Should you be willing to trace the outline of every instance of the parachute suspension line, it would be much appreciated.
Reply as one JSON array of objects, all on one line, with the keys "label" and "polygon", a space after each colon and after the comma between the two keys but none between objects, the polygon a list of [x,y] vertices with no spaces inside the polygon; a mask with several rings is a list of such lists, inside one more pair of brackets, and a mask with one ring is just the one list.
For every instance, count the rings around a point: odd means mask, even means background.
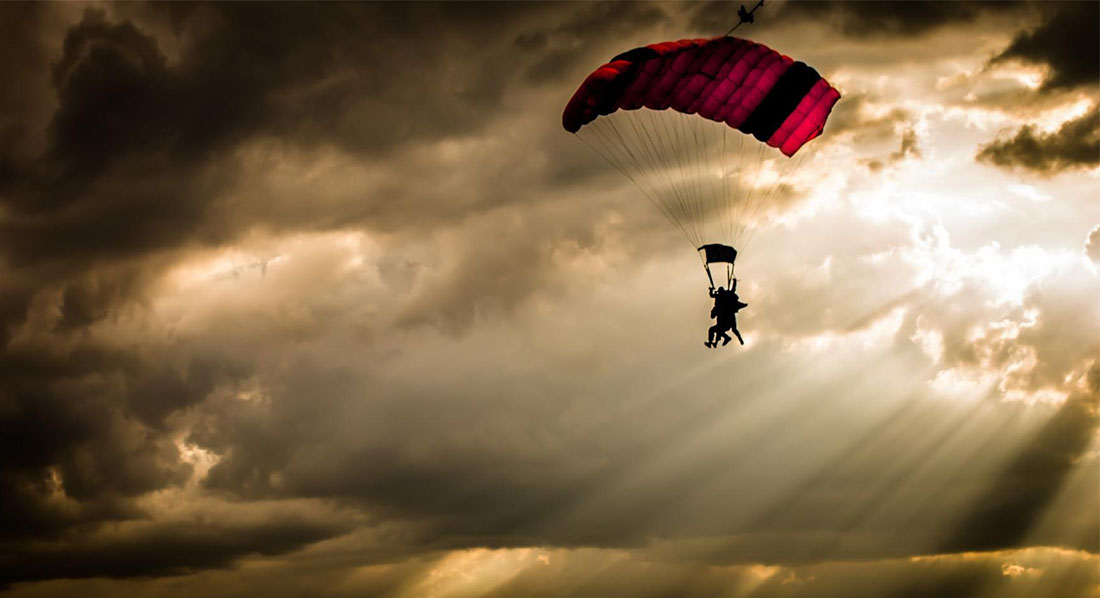
[{"label": "parachute suspension line", "polygon": [[[664,113],[648,112],[644,114],[650,122],[649,126],[643,126],[642,130],[646,132],[648,138],[655,148],[664,148],[665,159],[664,164],[657,167],[664,169],[668,182],[667,191],[675,201],[684,224],[691,229],[693,234],[692,243],[698,242],[698,234],[696,224],[693,220],[689,197],[684,189],[682,156],[674,142],[674,137],[670,134]],[[667,158],[676,158],[674,162]]]},{"label": "parachute suspension line", "polygon": [[757,149],[755,161],[751,164],[751,168],[754,172],[752,185],[748,190],[746,198],[740,214],[738,237],[742,239],[746,238],[751,231],[751,222],[755,215],[755,209],[761,200],[759,198],[761,194],[758,192],[760,176],[764,166],[765,145],[759,145]]},{"label": "parachute suspension line", "polygon": [[707,161],[705,165],[705,175],[710,182],[709,188],[711,193],[712,202],[716,211],[714,219],[718,235],[725,239],[725,226],[729,205],[728,188],[725,182],[722,169],[725,137],[724,132],[725,127],[709,126],[702,130],[710,133],[710,136],[704,135],[707,152]]},{"label": "parachute suspension line", "polygon": [[691,124],[693,133],[697,140],[696,144],[698,151],[697,171],[699,183],[704,224],[708,225],[708,235],[714,233],[715,224],[720,224],[721,206],[719,202],[719,194],[713,171],[713,142],[710,127],[704,127],[703,119],[693,118]]},{"label": "parachute suspension line", "polygon": [[710,173],[709,141],[706,130],[700,126],[703,119],[691,118],[689,125],[692,134],[695,140],[696,154],[696,161],[695,166],[697,186],[699,190],[699,204],[701,221],[706,228],[708,234],[712,234],[713,224],[716,213],[714,207],[717,203],[714,182],[711,178]]},{"label": "parachute suspension line", "polygon": [[742,197],[747,193],[747,182],[745,172],[745,160],[744,135],[738,132],[738,167],[737,178],[734,193],[734,201],[731,207],[730,222],[730,236],[731,240],[737,240],[738,236],[738,226],[740,222],[740,211],[742,211],[743,203],[746,199]]},{"label": "parachute suspension line", "polygon": [[[673,194],[668,193],[669,185],[665,185],[662,193],[662,177],[670,183],[674,181],[660,162],[661,154],[659,147],[644,126],[640,131],[630,114],[621,119],[613,115],[598,119],[587,127],[593,131],[606,152],[594,147],[602,155],[628,177],[665,218],[677,226],[693,246],[698,246],[699,236],[692,228],[686,217],[688,213],[676,187],[672,185]],[[633,135],[628,134],[628,130],[616,124],[620,120],[626,120]]]},{"label": "parachute suspension line", "polygon": [[688,166],[685,162],[684,152],[685,148],[682,139],[682,128],[679,124],[674,113],[665,111],[651,113],[655,123],[660,124],[659,131],[665,138],[662,147],[668,148],[675,159],[677,168],[674,178],[674,188],[683,206],[685,220],[689,223],[696,236],[694,242],[701,245],[701,231],[694,207],[694,199],[691,194],[690,183],[685,182],[686,172]]},{"label": "parachute suspension line", "polygon": [[693,175],[692,169],[693,165],[691,150],[688,145],[687,133],[683,119],[680,113],[672,111],[661,111],[670,118],[659,118],[668,137],[668,142],[664,147],[672,148],[672,152],[675,156],[678,166],[676,181],[684,200],[687,213],[686,217],[691,223],[693,230],[696,234],[696,242],[701,245],[704,237],[703,220],[699,212],[699,200],[696,187],[698,182]]},{"label": "parachute suspension line", "polygon": [[[641,110],[621,111],[599,117],[578,132],[578,136],[631,181],[664,218],[672,222],[695,248],[707,243],[724,243],[744,251],[761,227],[758,219],[767,217],[787,194],[789,173],[799,169],[809,154],[804,150],[791,159],[765,144],[755,144],[742,133],[723,124],[670,110]],[[727,270],[727,282],[731,282],[735,271],[732,266]]]},{"label": "parachute suspension line", "polygon": [[[669,209],[659,202],[659,185],[652,179],[658,174],[647,166],[653,161],[646,153],[646,147],[629,139],[617,125],[618,119],[613,119],[613,115],[603,119],[598,119],[595,124],[605,124],[618,140],[617,147],[632,158],[637,176],[643,178],[648,191],[647,196],[665,212]],[[675,215],[667,212],[666,216],[675,222]],[[641,187],[641,182],[636,182]]]},{"label": "parachute suspension line", "polygon": [[676,171],[676,186],[680,191],[683,198],[685,213],[685,219],[691,223],[692,230],[695,234],[695,243],[702,244],[703,238],[703,229],[702,220],[698,214],[698,202],[694,192],[693,182],[690,175],[691,157],[686,155],[687,147],[684,133],[683,122],[679,117],[680,112],[661,111],[662,114],[668,114],[669,119],[658,118],[664,132],[668,137],[668,143],[663,147],[671,147],[676,159],[676,163],[679,167]]},{"label": "parachute suspension line", "polygon": [[751,169],[755,171],[752,176],[753,182],[744,192],[744,197],[743,201],[739,201],[736,211],[736,226],[733,238],[740,239],[743,237],[748,226],[748,213],[753,201],[753,197],[756,193],[757,184],[759,180],[761,165],[764,153],[765,145],[759,145],[757,149],[755,159],[750,165]]},{"label": "parachute suspension line", "polygon": [[686,218],[687,208],[673,177],[669,172],[667,159],[662,162],[661,144],[654,140],[651,126],[636,122],[636,118],[648,117],[652,120],[652,115],[643,110],[629,112],[625,119],[635,137],[640,151],[648,158],[647,173],[652,174],[651,184],[654,194],[671,215],[670,220],[674,221],[690,242],[694,243],[697,237]]},{"label": "parachute suspension line", "polygon": [[708,206],[716,203],[713,186],[708,174],[708,159],[706,143],[707,141],[705,133],[694,121],[703,119],[692,118],[690,123],[683,119],[690,129],[693,137],[696,151],[695,170],[696,174],[695,179],[699,197],[700,218],[701,224],[705,227],[710,220],[708,213],[712,209]]},{"label": "parachute suspension line", "polygon": [[620,155],[615,154],[613,149],[617,147],[624,147],[622,135],[618,135],[620,143],[612,143],[607,140],[609,133],[601,127],[593,127],[598,123],[593,123],[585,130],[591,130],[600,143],[596,145],[588,141],[584,136],[578,135],[585,143],[591,147],[609,163],[625,175],[659,211],[667,219],[680,229],[688,240],[693,242],[692,236],[683,227],[673,214],[669,213],[665,206],[655,198],[647,188],[625,168],[626,164],[625,155],[630,153],[628,148]]},{"label": "parachute suspension line", "polygon": [[693,115],[682,114],[679,118],[681,126],[684,130],[684,137],[686,141],[690,135],[690,148],[693,155],[689,157],[692,169],[692,180],[696,198],[695,207],[703,238],[707,238],[712,232],[707,225],[711,222],[710,211],[710,206],[717,204],[714,185],[708,174],[709,166],[708,139],[706,135],[706,131],[702,126],[706,120],[698,118]]},{"label": "parachute suspension line", "polygon": [[744,5],[742,4],[738,12],[739,20],[725,35],[727,37],[731,35],[741,24],[752,24],[754,20],[753,15],[757,9],[764,5],[764,0],[759,0],[755,6],[750,10],[746,11]]},{"label": "parachute suspension line", "polygon": [[726,148],[726,144],[729,140],[729,130],[723,126],[722,131],[722,153],[718,158],[719,173],[722,173],[723,197],[726,203],[724,207],[722,225],[722,232],[726,234],[726,239],[731,239],[734,235],[734,218],[728,211],[734,208],[729,195],[729,177],[730,173],[727,169],[730,162],[729,157],[729,153]]},{"label": "parachute suspension line", "polygon": [[711,270],[707,262],[705,257],[703,257],[703,266],[708,278],[710,284],[710,288],[714,290],[715,286]]},{"label": "parachute suspension line", "polygon": [[[803,147],[803,151],[796,156],[786,160],[785,166],[778,174],[775,180],[764,196],[763,200],[759,202],[754,211],[753,218],[760,214],[765,214],[771,210],[778,202],[780,194],[779,192],[784,186],[783,182],[788,180],[789,176],[794,172],[798,172],[805,161],[808,155]],[[755,228],[746,235],[745,243],[751,240],[759,228]]]}]

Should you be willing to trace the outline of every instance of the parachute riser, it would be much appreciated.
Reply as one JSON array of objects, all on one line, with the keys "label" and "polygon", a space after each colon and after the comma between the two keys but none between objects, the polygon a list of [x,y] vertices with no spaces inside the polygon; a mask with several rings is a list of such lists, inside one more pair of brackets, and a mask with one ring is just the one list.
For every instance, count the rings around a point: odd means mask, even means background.
[{"label": "parachute riser", "polygon": [[[734,263],[726,263],[726,284],[725,288],[728,290],[733,290],[734,272]],[[708,278],[709,284],[709,288],[713,291],[716,287],[712,271],[709,266],[709,263],[704,262],[703,266]]]},{"label": "parachute riser", "polygon": [[711,290],[715,289],[715,286],[711,270],[708,263],[704,262],[703,266],[706,272],[709,282],[709,287]]}]

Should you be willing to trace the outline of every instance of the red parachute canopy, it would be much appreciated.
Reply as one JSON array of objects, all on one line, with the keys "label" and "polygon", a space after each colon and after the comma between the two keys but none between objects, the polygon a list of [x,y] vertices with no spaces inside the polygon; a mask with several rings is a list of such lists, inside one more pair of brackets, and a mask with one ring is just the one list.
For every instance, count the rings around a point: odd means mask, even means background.
[{"label": "red parachute canopy", "polygon": [[563,127],[574,134],[601,115],[607,115],[619,110],[636,110],[643,107],[655,110],[671,109],[686,114],[695,114],[751,135],[791,157],[806,143],[821,133],[827,118],[840,93],[812,68],[753,41],[731,37],[718,37],[710,39],[692,39],[654,44],[622,53],[589,75],[569,101],[563,114]]}]

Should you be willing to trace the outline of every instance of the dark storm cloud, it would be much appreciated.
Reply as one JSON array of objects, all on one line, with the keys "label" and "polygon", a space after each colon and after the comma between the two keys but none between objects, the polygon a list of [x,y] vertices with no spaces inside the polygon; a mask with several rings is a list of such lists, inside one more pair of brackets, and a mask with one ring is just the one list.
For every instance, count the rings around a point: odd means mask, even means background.
[{"label": "dark storm cloud", "polygon": [[60,318],[57,324],[57,329],[62,332],[83,328],[109,315],[111,309],[125,297],[130,296],[143,280],[140,272],[129,269],[125,269],[117,274],[107,271],[92,271],[79,278],[72,279],[65,284],[61,292],[60,305]]},{"label": "dark storm cloud", "polygon": [[[631,39],[631,33],[647,28],[668,18],[659,6],[640,2],[624,3],[594,3],[585,5],[566,21],[551,29],[526,32],[515,38],[516,48],[535,53],[539,57],[526,67],[526,75],[533,83],[542,83],[559,79],[569,74],[582,58],[591,55],[591,48],[606,45],[605,37],[616,42],[624,38]],[[587,65],[589,70],[594,70],[603,63]]]},{"label": "dark storm cloud", "polygon": [[[176,357],[170,347],[115,348],[99,343],[87,330],[144,301],[147,286],[172,262],[171,252],[227,242],[259,224],[284,229],[334,226],[327,214],[321,222],[269,209],[266,203],[226,206],[227,194],[242,186],[233,152],[253,138],[271,138],[303,149],[333,146],[367,161],[382,160],[399,145],[465,135],[496,119],[510,85],[529,76],[544,82],[580,63],[587,42],[608,27],[619,30],[660,18],[659,9],[634,4],[609,20],[609,6],[581,6],[573,17],[544,5],[363,4],[331,5],[321,11],[302,5],[120,5],[77,12],[63,39],[46,39],[45,23],[64,18],[56,5],[11,4],[2,6],[5,54],[22,58],[5,64],[0,106],[0,267],[5,283],[0,289],[2,440],[3,529],[5,537],[47,537],[142,515],[133,500],[155,490],[177,487],[191,474],[174,443],[169,419],[249,375],[232,356],[210,354],[201,359]],[[558,48],[549,60],[516,44],[516,32]],[[375,196],[390,211],[432,214],[419,204]]]},{"label": "dark storm cloud", "polygon": [[[178,18],[186,40],[178,60],[170,65],[155,40],[129,21],[113,22],[102,12],[89,9],[66,37],[63,54],[54,65],[52,77],[59,104],[49,129],[49,147],[38,163],[27,167],[5,198],[13,211],[3,223],[5,253],[16,263],[78,253],[90,259],[175,247],[194,239],[218,242],[234,234],[208,217],[208,208],[223,196],[233,175],[219,170],[226,151],[253,135],[277,135],[307,143],[334,141],[353,151],[372,152],[425,136],[442,137],[473,129],[490,119],[509,78],[505,55],[496,54],[497,65],[467,63],[467,70],[449,72],[438,65],[453,54],[483,50],[474,37],[424,44],[428,26],[460,18],[457,10],[425,7],[407,9],[377,5],[345,5],[339,18],[301,6],[271,4],[262,11],[207,5],[184,10]],[[385,34],[364,36],[360,25],[380,20],[394,24]],[[516,10],[492,11],[501,20]]]},{"label": "dark storm cloud", "polygon": [[1031,27],[1019,34],[1005,50],[992,61],[1018,60],[1047,66],[1050,71],[1042,86],[1043,90],[1065,89],[1080,86],[1091,86],[1094,93],[1100,82],[1100,54],[1096,50],[1100,45],[1100,4],[1093,2],[1042,2],[1041,6],[1046,17],[1037,27]]},{"label": "dark storm cloud", "polygon": [[65,40],[63,54],[53,66],[52,83],[57,92],[59,105],[50,126],[51,146],[44,160],[45,172],[39,174],[41,183],[23,207],[30,211],[53,209],[75,199],[88,181],[101,173],[114,161],[134,152],[156,151],[172,131],[172,82],[165,58],[160,52],[154,39],[143,34],[131,23],[110,24],[102,12],[89,10],[80,24],[70,30]]},{"label": "dark storm cloud", "polygon": [[5,60],[0,66],[0,80],[6,83],[0,87],[0,196],[34,157],[42,136],[41,129],[48,120],[51,107],[49,92],[49,63],[52,58],[42,37],[48,36],[46,24],[51,13],[48,5],[39,3],[6,3],[0,7],[0,53],[18,60]]},{"label": "dark storm cloud", "polygon": [[877,172],[888,166],[894,165],[907,159],[920,159],[922,155],[916,131],[912,129],[907,129],[902,135],[899,149],[891,153],[884,159],[875,158],[862,161],[870,170]]},{"label": "dark storm cloud", "polygon": [[132,531],[97,537],[81,542],[33,542],[8,547],[0,561],[0,589],[15,582],[46,579],[92,577],[131,577],[180,575],[203,569],[226,567],[244,555],[257,554],[268,556],[282,554],[312,543],[347,531],[348,526],[334,521],[313,521],[293,515],[275,522],[215,524],[201,521],[162,524]]},{"label": "dark storm cloud", "polygon": [[[369,160],[379,159],[397,145],[469,134],[495,119],[504,102],[505,92],[528,73],[544,82],[580,63],[584,50],[607,31],[620,31],[659,20],[661,11],[647,4],[579,6],[574,10],[553,12],[550,5],[357,4],[332,5],[322,12],[299,4],[250,5],[118,6],[116,12],[133,18],[127,21],[90,8],[70,30],[51,74],[59,105],[49,127],[48,149],[34,162],[4,160],[18,165],[1,200],[10,210],[0,222],[0,250],[12,264],[29,264],[64,258],[71,269],[95,259],[116,259],[193,245],[224,243],[250,227],[303,228],[369,223],[373,203],[391,211],[405,204],[391,194],[369,193],[354,222],[304,219],[301,209],[290,215],[258,205],[226,205],[227,195],[241,184],[232,151],[247,140],[267,137],[304,147],[335,146]],[[170,61],[145,28],[173,30],[177,38]],[[421,172],[420,178],[437,179],[447,173]],[[414,215],[431,213],[411,206]]]},{"label": "dark storm cloud", "polygon": [[[158,361],[167,355],[140,355],[128,350],[108,349],[87,340],[66,345],[43,343],[7,347],[0,362],[0,448],[3,454],[1,482],[8,508],[3,509],[4,535],[21,535],[62,529],[100,517],[108,519],[135,513],[125,501],[155,490],[180,484],[190,475],[190,466],[182,463],[174,441],[162,430],[165,417],[206,397],[217,385],[231,383],[239,374],[224,357],[217,364],[196,359],[177,371]],[[50,497],[59,494],[67,499],[59,501]]]},{"label": "dark storm cloud", "polygon": [[[988,2],[887,1],[871,2],[789,1],[776,6],[766,5],[756,13],[756,22],[748,27],[766,29],[780,28],[793,23],[810,23],[831,28],[850,38],[871,40],[893,37],[917,37],[950,25],[962,25],[972,23],[985,14],[1019,9],[1023,3],[1009,2],[1000,3]],[[709,2],[699,9],[692,21],[692,26],[698,30],[711,31],[716,35],[723,33],[737,22],[736,3],[724,2]],[[743,26],[737,34],[745,34]]]},{"label": "dark storm cloud", "polygon": [[[997,476],[985,495],[978,500],[970,514],[957,526],[941,548],[946,552],[992,550],[1019,546],[1021,541],[1047,509],[1078,461],[1085,455],[1100,425],[1100,367],[1092,367],[1084,382],[1085,388],[1070,396],[1059,410],[1016,455]],[[1077,548],[1094,552],[1100,551],[1097,537],[1093,535]]]},{"label": "dark storm cloud", "polygon": [[922,156],[920,139],[914,127],[915,115],[905,109],[895,107],[882,114],[876,114],[874,110],[878,99],[870,95],[861,95],[857,94],[838,103],[828,122],[824,139],[831,143],[838,139],[848,140],[867,146],[880,147],[896,139],[897,149],[884,156],[864,159],[860,162],[873,171],[878,171],[907,159],[918,159]]},{"label": "dark storm cloud", "polygon": [[1068,170],[1082,168],[1092,168],[1100,164],[1100,108],[1095,107],[1079,118],[1066,122],[1058,131],[1048,134],[1038,132],[1032,125],[1025,125],[1011,138],[992,142],[981,147],[976,157],[980,161],[984,161],[1003,168],[1020,168],[1045,175],[1051,175]]}]

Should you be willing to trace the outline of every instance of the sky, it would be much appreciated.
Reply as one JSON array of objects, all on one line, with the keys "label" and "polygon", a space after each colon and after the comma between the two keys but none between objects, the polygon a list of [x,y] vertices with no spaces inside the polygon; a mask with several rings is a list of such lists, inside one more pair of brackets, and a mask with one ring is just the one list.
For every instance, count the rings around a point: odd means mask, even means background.
[{"label": "sky", "polygon": [[0,188],[0,596],[537,597],[1100,597],[1100,4],[1094,2],[786,3],[776,0],[736,32],[814,66],[842,95],[811,155],[788,180],[784,200],[757,220],[737,263],[744,347],[704,348],[710,301],[696,252],[622,175],[561,126],[561,110],[586,75],[623,50],[654,42],[721,35],[736,21],[734,3],[581,3],[4,3],[0,5]]}]

